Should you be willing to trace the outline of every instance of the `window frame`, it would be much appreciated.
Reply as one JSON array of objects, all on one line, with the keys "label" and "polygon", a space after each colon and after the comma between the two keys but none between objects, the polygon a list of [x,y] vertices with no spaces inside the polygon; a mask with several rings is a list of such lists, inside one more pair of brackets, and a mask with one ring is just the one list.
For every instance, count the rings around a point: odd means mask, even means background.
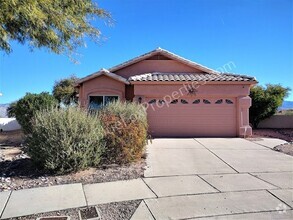
[{"label": "window frame", "polygon": [[119,95],[113,94],[104,94],[102,95],[89,95],[88,98],[88,105],[90,108],[90,98],[93,97],[102,97],[103,99],[102,106],[101,104],[102,107],[105,106],[105,97],[108,96],[117,97],[118,102],[120,99]]}]

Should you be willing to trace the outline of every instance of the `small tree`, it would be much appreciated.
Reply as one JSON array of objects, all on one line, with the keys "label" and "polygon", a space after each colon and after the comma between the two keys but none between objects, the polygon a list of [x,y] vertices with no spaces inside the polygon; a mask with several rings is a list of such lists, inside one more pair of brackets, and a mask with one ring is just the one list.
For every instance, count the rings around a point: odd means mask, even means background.
[{"label": "small tree", "polygon": [[260,86],[256,86],[252,88],[250,92],[250,96],[252,99],[252,105],[249,111],[250,121],[250,122],[254,128],[258,128],[257,127],[261,121],[275,114],[278,108],[282,105],[284,98],[288,96],[290,89],[291,88],[287,88],[280,86],[282,85],[277,85],[267,84],[266,87]]},{"label": "small tree", "polygon": [[26,134],[30,133],[32,125],[32,119],[36,113],[37,111],[49,108],[57,105],[57,101],[53,96],[46,92],[41,92],[43,93],[37,94],[27,93],[24,97],[15,102],[11,104],[7,111],[8,111],[8,116],[11,117],[15,117],[21,126],[25,134]]},{"label": "small tree", "polygon": [[76,104],[78,101],[76,88],[74,87],[78,79],[75,75],[71,76],[71,77],[63,79],[60,80],[55,82],[53,89],[53,95],[59,102],[60,103],[67,105],[69,105],[73,103]]}]

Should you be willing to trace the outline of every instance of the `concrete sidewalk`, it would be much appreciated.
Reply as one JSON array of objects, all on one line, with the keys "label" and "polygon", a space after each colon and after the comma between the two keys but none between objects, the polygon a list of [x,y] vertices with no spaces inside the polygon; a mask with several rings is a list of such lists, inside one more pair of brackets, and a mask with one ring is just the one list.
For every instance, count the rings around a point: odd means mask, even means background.
[{"label": "concrete sidewalk", "polygon": [[91,184],[82,186],[82,184],[72,184],[44,187],[7,192],[1,192],[0,197],[1,219],[29,215],[39,213],[48,212],[67,209],[71,208],[84,207],[88,205],[94,205],[106,203],[141,199],[152,198],[156,198],[156,196],[147,186],[142,179],[134,179],[134,180],[111,182],[105,183]]},{"label": "concrete sidewalk", "polygon": [[146,177],[132,180],[101,183],[83,185],[79,183],[6,192],[0,192],[0,213],[1,219],[28,215],[107,203],[134,200],[143,200],[132,216],[131,220],[151,219],[223,219],[293,219],[293,157],[274,151],[264,145],[273,146],[266,140],[261,144],[237,138],[231,139],[226,138],[202,139],[156,139],[148,148],[147,168],[145,172]]},{"label": "concrete sidewalk", "polygon": [[[22,190],[10,192],[1,192],[0,197],[1,219],[29,215],[33,214],[101,204],[113,202],[136,200],[140,199],[144,200],[134,214],[132,219],[166,219],[167,217],[173,219],[192,218],[206,216],[239,214],[242,213],[268,212],[279,211],[283,216],[288,216],[293,217],[292,209],[293,205],[293,184],[288,188],[283,188],[273,180],[274,184],[260,178],[262,177],[270,181],[270,178],[274,177],[276,173],[268,174],[270,173],[259,174],[258,177],[245,173],[239,173],[237,174],[211,175],[197,175],[147,178],[113,182],[92,184],[82,186],[81,184],[71,184]],[[283,180],[293,179],[293,173],[282,173]]]}]

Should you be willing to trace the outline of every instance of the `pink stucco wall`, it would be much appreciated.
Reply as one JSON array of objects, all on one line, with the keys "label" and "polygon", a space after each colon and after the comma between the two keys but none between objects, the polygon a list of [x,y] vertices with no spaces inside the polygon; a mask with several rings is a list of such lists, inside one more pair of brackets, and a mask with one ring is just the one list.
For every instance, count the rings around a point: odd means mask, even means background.
[{"label": "pink stucco wall", "polygon": [[121,82],[104,75],[97,77],[85,82],[80,86],[79,91],[79,101],[81,106],[83,107],[87,107],[88,103],[88,98],[89,96],[100,95],[118,95],[120,100],[125,100],[125,84]]},{"label": "pink stucco wall", "polygon": [[177,61],[171,60],[144,60],[140,62],[139,62],[115,72],[114,73],[123,77],[128,78],[131,76],[139,74],[154,72],[160,72],[165,73],[169,72],[178,73],[188,73],[203,72],[199,70],[185,65]]}]

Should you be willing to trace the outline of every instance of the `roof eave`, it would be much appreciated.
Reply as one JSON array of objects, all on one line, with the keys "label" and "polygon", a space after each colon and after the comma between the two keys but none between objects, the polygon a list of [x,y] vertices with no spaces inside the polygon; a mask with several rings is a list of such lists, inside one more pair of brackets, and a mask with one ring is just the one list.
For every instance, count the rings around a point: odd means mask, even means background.
[{"label": "roof eave", "polygon": [[130,81],[130,84],[135,85],[135,84],[140,85],[146,84],[147,85],[151,85],[149,84],[156,85],[162,85],[162,84],[166,85],[170,85],[187,84],[196,82],[199,84],[205,85],[206,84],[227,84],[250,85],[254,85],[258,83],[257,81]]},{"label": "roof eave", "polygon": [[107,76],[115,80],[119,81],[128,85],[130,84],[129,81],[121,76],[118,75],[114,73],[112,73],[108,70],[103,68],[99,71],[95,73],[89,75],[83,78],[78,81],[77,82],[75,87],[77,87],[81,85],[83,83],[90,80],[100,76],[103,75]]}]

